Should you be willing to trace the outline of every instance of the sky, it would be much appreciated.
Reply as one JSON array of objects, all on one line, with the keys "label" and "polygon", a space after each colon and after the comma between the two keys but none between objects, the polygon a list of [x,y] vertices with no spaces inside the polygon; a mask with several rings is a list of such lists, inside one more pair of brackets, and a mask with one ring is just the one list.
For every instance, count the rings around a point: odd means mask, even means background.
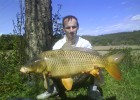
[{"label": "sky", "polygon": [[[94,36],[106,34],[122,32],[126,32],[131,31],[140,30],[140,0],[52,0],[52,4],[53,12],[54,13],[58,10],[58,6],[56,5],[61,4],[62,6],[60,13],[62,18],[67,15],[73,15],[77,17],[80,25],[78,32],[79,35],[90,35]],[[16,15],[19,11],[20,13],[19,0],[0,0],[0,34],[4,34],[13,33],[13,24],[12,20],[16,21]]]}]

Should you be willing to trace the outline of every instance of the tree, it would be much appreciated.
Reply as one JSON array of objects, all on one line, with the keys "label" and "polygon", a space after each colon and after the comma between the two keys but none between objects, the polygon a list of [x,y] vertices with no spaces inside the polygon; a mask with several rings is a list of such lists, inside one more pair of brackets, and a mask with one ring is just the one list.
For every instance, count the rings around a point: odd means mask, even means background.
[{"label": "tree", "polygon": [[60,22],[62,18],[60,13],[61,7],[62,9],[62,4],[58,4],[57,7],[58,5],[58,9],[56,13],[52,14],[52,18],[53,28],[53,46],[55,42],[56,44],[56,40],[57,42],[61,37],[62,39],[63,34],[64,35],[62,22]]},{"label": "tree", "polygon": [[25,0],[25,34],[27,46],[26,51],[27,54],[29,59],[30,59],[37,55],[41,52],[43,51],[50,50],[52,46],[51,42],[52,40],[52,13],[51,0]]}]

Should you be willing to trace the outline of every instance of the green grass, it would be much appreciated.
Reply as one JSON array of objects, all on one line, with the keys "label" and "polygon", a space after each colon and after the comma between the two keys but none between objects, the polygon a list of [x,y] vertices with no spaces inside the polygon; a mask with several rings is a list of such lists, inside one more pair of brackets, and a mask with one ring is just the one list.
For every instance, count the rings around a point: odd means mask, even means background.
[{"label": "green grass", "polygon": [[[122,75],[123,79],[121,81],[117,81],[113,79],[108,75],[106,75],[105,84],[103,86],[104,96],[105,98],[113,96],[116,96],[117,100],[139,100],[140,98],[139,91],[140,93],[140,88],[139,88],[140,86],[139,81],[140,77],[139,73],[140,71],[138,68],[133,67],[128,69],[122,68]],[[124,65],[123,67],[125,67]]]},{"label": "green grass", "polygon": [[[31,98],[34,100],[34,99],[36,96],[37,95],[44,92],[45,90],[43,86],[43,77],[40,75],[32,74],[31,77],[32,80],[31,81],[28,75],[24,75],[20,73],[19,72],[19,68],[17,63],[17,59],[16,61],[12,52],[12,55],[7,57],[6,56],[6,54],[2,55],[1,53],[0,56],[0,100],[6,100],[9,98]],[[105,99],[108,100],[112,100],[107,98],[116,97],[117,100],[140,100],[140,94],[139,96],[140,90],[140,81],[139,83],[140,76],[139,71],[140,73],[140,52],[138,51],[137,51],[133,53],[128,52],[133,50],[125,50],[125,51],[127,55],[123,62],[120,64],[120,68],[122,72],[122,80],[120,81],[118,81],[113,78],[105,71],[104,72],[105,81],[103,85],[101,86],[103,90],[103,94]],[[83,86],[82,83],[80,88],[76,88],[71,91],[67,91],[65,92],[68,99],[77,100],[87,100],[87,96],[88,88],[89,84],[85,82]],[[52,97],[48,100],[56,100],[54,99],[56,98]],[[3,59],[4,56],[7,59]]]}]

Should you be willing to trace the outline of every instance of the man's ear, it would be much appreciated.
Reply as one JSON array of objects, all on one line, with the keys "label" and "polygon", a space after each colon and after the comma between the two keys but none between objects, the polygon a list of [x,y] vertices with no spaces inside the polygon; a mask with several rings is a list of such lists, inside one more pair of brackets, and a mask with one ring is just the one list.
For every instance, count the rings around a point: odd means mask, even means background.
[{"label": "man's ear", "polygon": [[78,25],[77,30],[79,30],[79,26]]},{"label": "man's ear", "polygon": [[63,31],[65,34],[65,30],[63,26]]}]

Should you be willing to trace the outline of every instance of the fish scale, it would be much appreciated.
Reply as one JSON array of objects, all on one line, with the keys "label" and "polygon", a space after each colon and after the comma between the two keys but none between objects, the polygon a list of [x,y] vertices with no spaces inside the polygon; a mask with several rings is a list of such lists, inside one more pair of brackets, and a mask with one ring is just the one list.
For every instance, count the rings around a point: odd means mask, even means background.
[{"label": "fish scale", "polygon": [[[51,69],[51,71],[50,71],[52,76],[57,77],[55,76],[59,77],[70,76],[74,74],[75,73],[77,74],[81,72],[82,70],[84,73],[85,69],[87,71],[94,68],[93,64],[96,62],[96,63],[98,62],[97,58],[100,60],[98,61],[102,60],[97,57],[95,57],[95,56],[88,53],[76,51],[57,51],[57,55],[56,56],[54,52],[54,54],[52,53],[53,56],[49,56],[51,55],[49,54],[48,58],[46,54],[45,57],[49,59],[49,60],[46,61],[48,65],[49,69]],[[58,70],[59,67],[59,72]]]}]

